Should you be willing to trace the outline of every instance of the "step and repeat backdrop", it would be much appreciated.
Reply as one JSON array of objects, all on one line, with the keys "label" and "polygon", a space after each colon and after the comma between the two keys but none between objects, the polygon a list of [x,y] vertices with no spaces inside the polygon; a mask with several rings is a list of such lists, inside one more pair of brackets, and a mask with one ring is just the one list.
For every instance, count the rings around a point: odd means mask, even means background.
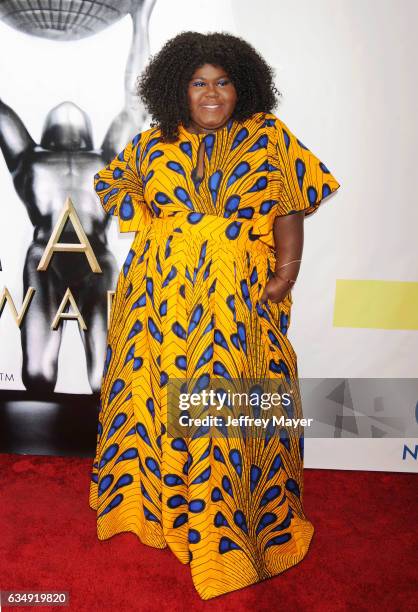
[{"label": "step and repeat backdrop", "polygon": [[342,186],[306,221],[303,264],[294,290],[291,323],[288,333],[297,354],[305,416],[314,418],[315,426],[306,433],[305,466],[334,469],[417,471],[418,455],[418,251],[417,244],[418,210],[414,178],[417,122],[413,106],[418,94],[413,63],[418,47],[412,28],[418,17],[415,0],[405,0],[401,10],[395,0],[324,0],[292,2],[288,0],[199,0],[59,0],[0,0],[0,452],[92,454],[112,294],[134,235],[118,233],[117,221],[106,217],[93,190],[93,174],[111,160],[135,134],[148,128],[150,119],[136,95],[136,80],[149,59],[169,38],[182,31],[225,31],[245,38],[259,50],[275,70],[277,86],[282,95],[276,114],[328,165]]}]

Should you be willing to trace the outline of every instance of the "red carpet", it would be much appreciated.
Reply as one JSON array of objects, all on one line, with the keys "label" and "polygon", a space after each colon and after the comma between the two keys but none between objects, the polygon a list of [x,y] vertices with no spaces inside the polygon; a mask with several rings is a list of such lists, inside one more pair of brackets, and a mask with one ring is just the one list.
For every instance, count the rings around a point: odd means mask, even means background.
[{"label": "red carpet", "polygon": [[[277,577],[231,594],[203,602],[194,590],[188,566],[180,564],[169,549],[157,550],[142,545],[134,534],[121,534],[101,543],[96,536],[95,513],[87,506],[91,459],[35,456],[0,455],[1,472],[0,477],[1,504],[0,508],[0,590],[67,590],[70,594],[70,609],[76,612],[110,610],[117,612],[141,611],[230,610],[267,611],[318,611],[365,610],[406,611],[416,609],[418,528],[417,521],[418,486],[416,474],[320,470],[305,470],[305,510],[316,529],[308,555],[301,563]],[[43,606],[40,610],[56,610],[61,608]],[[7,609],[21,610],[38,608],[16,607]]]}]

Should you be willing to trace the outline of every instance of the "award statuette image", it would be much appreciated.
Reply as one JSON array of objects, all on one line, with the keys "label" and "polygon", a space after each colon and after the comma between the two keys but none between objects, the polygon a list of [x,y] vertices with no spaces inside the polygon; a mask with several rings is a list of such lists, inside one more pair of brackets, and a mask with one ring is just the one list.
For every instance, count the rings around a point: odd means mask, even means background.
[{"label": "award statuette image", "polygon": [[[44,13],[19,3],[19,10],[7,12],[0,3],[0,16],[23,32],[65,42],[95,34],[104,24],[111,25],[117,16],[122,17],[129,12],[132,23],[132,38],[125,69],[124,105],[111,122],[101,143],[94,146],[92,124],[95,120],[71,100],[66,100],[50,109],[43,121],[41,137],[37,143],[15,110],[8,105],[2,96],[0,100],[0,148],[17,194],[27,211],[28,219],[33,226],[33,238],[27,249],[22,276],[22,317],[13,316],[21,334],[22,362],[21,378],[27,393],[20,391],[8,392],[3,418],[8,414],[5,427],[10,427],[14,418],[24,419],[22,411],[17,409],[17,404],[35,397],[42,403],[36,405],[44,419],[47,412],[60,420],[59,412],[74,405],[70,392],[57,395],[54,391],[59,373],[59,358],[64,326],[69,321],[78,327],[84,349],[88,381],[92,392],[93,411],[83,411],[88,420],[96,414],[105,354],[110,292],[115,288],[118,272],[115,256],[108,247],[106,232],[110,220],[97,205],[90,178],[97,168],[109,162],[128,139],[148,121],[147,112],[136,96],[136,79],[149,57],[148,22],[156,0],[136,0],[107,6],[99,3],[86,14],[82,2],[76,15],[74,2],[61,2],[58,9]],[[42,449],[42,439],[36,440],[35,428],[16,427],[23,437],[27,433],[37,449]],[[3,306],[18,301],[5,287]],[[43,438],[55,447],[60,442],[45,432]],[[89,404],[89,397],[81,399]],[[81,419],[78,426],[84,429]]]}]

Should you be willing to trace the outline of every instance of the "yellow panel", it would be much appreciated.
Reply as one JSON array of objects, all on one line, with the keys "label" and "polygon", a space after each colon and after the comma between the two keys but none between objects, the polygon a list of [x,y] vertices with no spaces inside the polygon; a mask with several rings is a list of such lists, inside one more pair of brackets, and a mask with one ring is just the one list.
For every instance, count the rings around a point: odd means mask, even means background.
[{"label": "yellow panel", "polygon": [[354,280],[336,279],[336,292],[333,324],[337,327],[370,328],[408,330],[418,330],[418,282],[387,281],[375,280]]}]

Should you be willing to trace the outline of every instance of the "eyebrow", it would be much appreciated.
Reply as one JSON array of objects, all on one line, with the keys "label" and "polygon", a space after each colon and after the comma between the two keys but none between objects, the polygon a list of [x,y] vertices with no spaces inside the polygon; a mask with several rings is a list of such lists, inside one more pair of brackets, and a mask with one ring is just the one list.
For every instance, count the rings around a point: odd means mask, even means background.
[{"label": "eyebrow", "polygon": [[[201,76],[197,76],[193,78],[192,77],[191,81],[198,80],[198,79],[203,80],[210,80],[205,77]],[[222,78],[228,78],[230,77],[226,74],[222,74],[222,75],[217,77],[217,78],[213,80],[216,80]]]}]

